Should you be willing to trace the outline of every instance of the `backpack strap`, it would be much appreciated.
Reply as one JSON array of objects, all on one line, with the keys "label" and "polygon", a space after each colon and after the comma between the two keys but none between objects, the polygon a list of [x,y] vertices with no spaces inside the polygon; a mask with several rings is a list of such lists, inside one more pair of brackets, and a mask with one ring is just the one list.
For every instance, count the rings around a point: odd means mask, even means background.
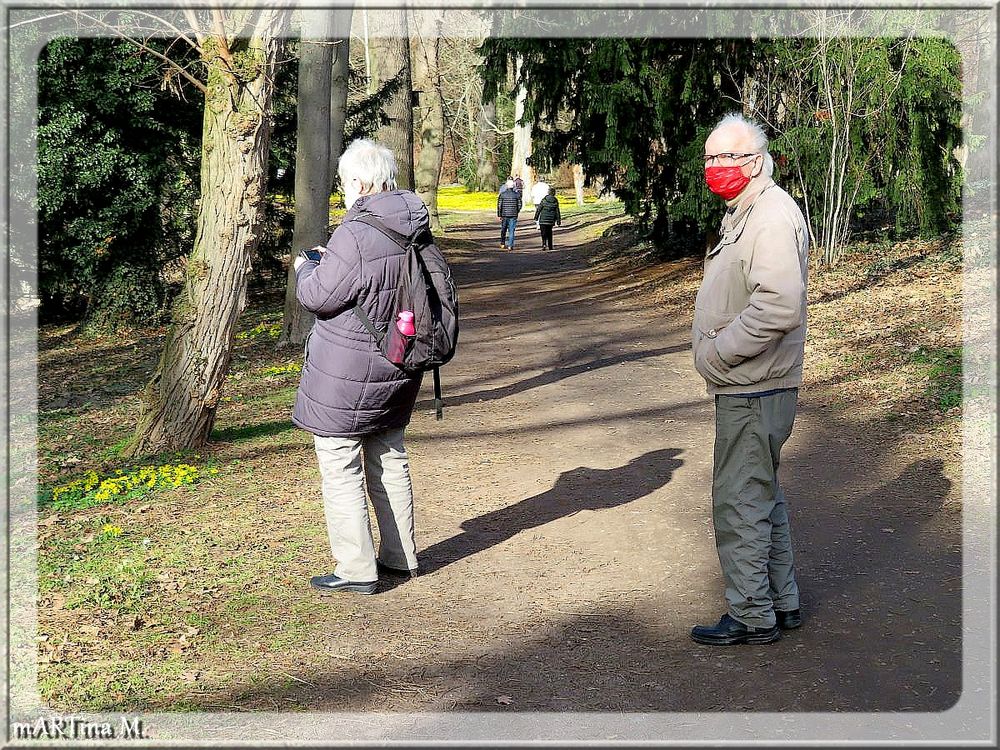
[{"label": "backpack strap", "polygon": [[353,309],[364,326],[375,340],[377,346],[381,348],[383,340],[386,334],[378,331],[371,320],[359,305],[355,302]]},{"label": "backpack strap", "polygon": [[381,232],[399,246],[404,249],[408,249],[423,229],[418,229],[414,235],[407,236],[397,232],[387,227],[377,218],[369,214],[362,214],[353,218],[352,221],[357,221],[372,227]]},{"label": "backpack strap", "polygon": [[443,405],[439,367],[435,366],[433,369],[434,393],[434,401],[436,413],[436,420],[442,420],[443,416]]},{"label": "backpack strap", "polygon": [[[361,214],[351,220],[365,224],[379,231],[403,249],[407,249],[411,244],[411,239],[387,227],[375,217],[368,214]],[[364,326],[373,337],[380,349],[386,333],[380,333],[371,320],[356,301],[353,309]]]}]

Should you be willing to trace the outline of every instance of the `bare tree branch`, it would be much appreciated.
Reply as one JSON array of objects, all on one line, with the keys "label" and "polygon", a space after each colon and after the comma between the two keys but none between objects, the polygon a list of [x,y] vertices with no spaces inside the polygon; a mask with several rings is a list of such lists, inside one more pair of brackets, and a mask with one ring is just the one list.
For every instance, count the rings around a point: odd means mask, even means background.
[{"label": "bare tree branch", "polygon": [[72,11],[61,11],[59,12],[35,18],[31,18],[26,20],[11,24],[7,27],[11,29],[29,24],[36,23],[53,18],[72,13]]},{"label": "bare tree branch", "polygon": [[187,80],[198,88],[203,94],[207,94],[207,87],[203,82],[193,76],[183,67],[168,57],[136,39],[122,32],[113,26],[101,20],[82,11],[73,11],[73,12],[96,23],[118,37],[129,42],[139,48],[148,52],[169,65]]}]

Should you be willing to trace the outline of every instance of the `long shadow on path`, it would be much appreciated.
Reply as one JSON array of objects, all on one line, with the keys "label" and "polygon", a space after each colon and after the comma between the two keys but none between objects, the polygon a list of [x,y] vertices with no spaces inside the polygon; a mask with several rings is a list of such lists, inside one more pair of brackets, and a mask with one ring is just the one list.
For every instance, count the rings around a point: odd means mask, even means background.
[{"label": "long shadow on path", "polygon": [[636,457],[624,466],[607,469],[580,467],[563,473],[550,490],[525,499],[517,503],[468,520],[461,524],[462,533],[434,544],[420,553],[420,568],[426,574],[436,571],[451,563],[483,551],[508,539],[521,532],[582,511],[614,508],[646,496],[667,484],[674,473],[684,462],[677,458],[681,449],[661,449]]},{"label": "long shadow on path", "polygon": [[[690,348],[689,342],[677,345],[607,357],[582,362],[573,365],[556,367],[512,384],[489,389],[484,389],[447,398],[444,403],[448,406],[453,406],[481,401],[501,399],[539,387],[547,385],[591,371],[624,363],[681,352]],[[433,404],[433,399],[423,399],[416,404],[417,408],[425,408]]]}]

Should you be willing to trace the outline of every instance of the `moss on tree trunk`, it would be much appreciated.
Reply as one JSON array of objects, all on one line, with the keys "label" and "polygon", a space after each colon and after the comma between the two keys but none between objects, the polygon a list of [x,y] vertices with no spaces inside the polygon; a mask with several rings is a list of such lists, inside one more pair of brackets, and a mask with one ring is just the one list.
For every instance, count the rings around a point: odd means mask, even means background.
[{"label": "moss on tree trunk", "polygon": [[278,42],[277,34],[287,20],[288,10],[262,12],[254,37],[233,43],[231,69],[215,47],[206,44],[202,51],[208,70],[204,116],[201,191],[197,231],[183,287],[173,307],[173,319],[157,369],[142,395],[142,411],[135,435],[125,450],[128,456],[202,447],[211,431],[228,370],[238,319],[246,304],[246,293],[251,261],[261,239],[275,61]]}]

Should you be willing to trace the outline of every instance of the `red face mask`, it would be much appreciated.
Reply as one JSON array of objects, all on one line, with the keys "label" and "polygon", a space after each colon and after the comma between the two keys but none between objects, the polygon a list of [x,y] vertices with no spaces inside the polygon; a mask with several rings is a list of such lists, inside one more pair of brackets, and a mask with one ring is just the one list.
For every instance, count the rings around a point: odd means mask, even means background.
[{"label": "red face mask", "polygon": [[715,166],[706,168],[705,173],[706,183],[710,190],[725,200],[731,200],[741,193],[750,182],[750,178],[743,174],[740,166]]}]

